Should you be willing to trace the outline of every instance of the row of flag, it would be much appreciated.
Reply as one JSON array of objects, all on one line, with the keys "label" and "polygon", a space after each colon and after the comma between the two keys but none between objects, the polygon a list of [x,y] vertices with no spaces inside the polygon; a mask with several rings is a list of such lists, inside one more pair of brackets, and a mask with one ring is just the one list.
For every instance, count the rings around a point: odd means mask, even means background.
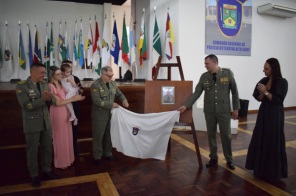
[{"label": "row of flag", "polygon": [[[125,19],[124,15],[123,22],[123,26],[121,44],[119,40],[117,29],[116,19],[114,19],[113,30],[111,44],[108,43],[110,39],[108,36],[106,24],[106,16],[104,22],[102,38],[100,37],[98,23],[96,20],[95,25],[94,36],[92,32],[91,22],[90,21],[88,32],[84,41],[83,38],[83,33],[82,20],[78,32],[77,21],[75,23],[75,28],[73,36],[73,50],[72,59],[70,59],[69,44],[69,40],[67,30],[67,22],[64,26],[64,30],[62,30],[62,24],[60,21],[58,39],[57,43],[58,51],[58,61],[62,62],[64,59],[72,60],[74,66],[87,64],[88,66],[92,65],[93,69],[97,71],[98,75],[101,67],[107,65],[111,54],[114,58],[114,63],[120,65],[119,61],[122,60],[122,62],[131,65],[135,65],[136,59],[136,53],[134,37],[134,21],[131,15],[129,38],[127,36],[127,32]],[[33,49],[30,29],[28,23],[28,34],[27,59],[23,42],[21,27],[19,24],[19,39],[18,55],[19,59],[18,66],[26,71],[26,64],[27,60],[30,65],[34,62],[43,62],[48,68],[56,63],[54,50],[53,29],[53,22],[50,26],[46,25],[46,33],[44,45],[44,53],[42,57],[38,30],[35,24],[35,38],[34,47]],[[2,49],[0,44],[0,63],[3,62],[6,68],[6,75],[10,77],[13,73],[13,57],[10,46],[9,39],[8,29],[6,25],[6,39],[4,52]],[[140,38],[138,44],[138,54],[140,65],[141,67],[144,61],[148,59],[147,46],[147,40],[145,28],[144,12],[141,18]],[[173,55],[172,45],[174,42],[174,36],[169,14],[167,13],[166,29],[165,36],[164,53],[169,61]],[[153,48],[159,56],[162,56],[161,42],[158,24],[155,15],[155,20],[153,38]]]}]

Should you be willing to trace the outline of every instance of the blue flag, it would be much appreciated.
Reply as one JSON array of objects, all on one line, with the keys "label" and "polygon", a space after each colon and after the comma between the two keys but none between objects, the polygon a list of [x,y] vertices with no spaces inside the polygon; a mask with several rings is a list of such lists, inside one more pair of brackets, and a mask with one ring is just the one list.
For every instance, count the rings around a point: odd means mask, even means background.
[{"label": "blue flag", "polygon": [[120,48],[118,35],[117,31],[116,20],[114,20],[113,32],[112,37],[111,52],[110,52],[111,54],[114,58],[114,63],[118,65],[119,52]]},{"label": "blue flag", "polygon": [[19,66],[23,69],[24,69],[25,71],[26,67],[25,53],[24,49],[22,35],[21,30],[20,28],[19,37]]}]

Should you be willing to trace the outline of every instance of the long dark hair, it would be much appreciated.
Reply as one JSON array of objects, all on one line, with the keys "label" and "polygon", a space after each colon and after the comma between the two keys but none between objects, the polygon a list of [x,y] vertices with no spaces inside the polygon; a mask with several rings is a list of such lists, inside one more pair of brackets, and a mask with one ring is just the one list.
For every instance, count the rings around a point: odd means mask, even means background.
[{"label": "long dark hair", "polygon": [[272,85],[270,86],[274,87],[277,81],[282,78],[282,75],[279,61],[275,58],[270,58],[267,60],[266,61],[270,66],[272,71],[271,75],[272,73]]},{"label": "long dark hair", "polygon": [[[61,69],[55,66],[50,66],[49,71],[49,83],[51,83],[56,87],[57,87],[53,82],[53,78],[57,70],[59,70]],[[59,80],[58,82],[61,84]]]}]

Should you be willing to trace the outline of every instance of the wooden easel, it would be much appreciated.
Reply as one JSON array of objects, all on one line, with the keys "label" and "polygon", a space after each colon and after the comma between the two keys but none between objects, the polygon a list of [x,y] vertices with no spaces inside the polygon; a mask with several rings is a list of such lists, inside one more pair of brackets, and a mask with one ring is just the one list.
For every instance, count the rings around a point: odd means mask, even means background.
[{"label": "wooden easel", "polygon": [[[177,126],[190,126],[191,128],[191,130],[181,130],[181,131],[174,128],[173,127],[173,132],[176,133],[191,133],[193,137],[195,147],[196,151],[196,155],[198,160],[199,166],[199,168],[202,168],[203,166],[200,153],[199,146],[196,133],[195,128],[192,117],[192,114],[190,120],[186,120],[189,122],[179,122],[174,124]],[[167,67],[168,69],[168,81],[171,81],[171,68],[174,67],[178,67],[181,79],[181,81],[185,81],[185,80],[180,59],[180,57],[176,55],[177,63],[161,63],[161,61],[162,57],[160,56],[156,65],[155,74],[154,72],[153,80],[157,80],[157,78],[160,66],[161,67]]]},{"label": "wooden easel", "polygon": [[157,78],[160,66],[161,67],[167,67],[168,69],[168,79],[170,82],[171,78],[171,68],[173,67],[177,67],[179,68],[180,78],[181,76],[181,81],[185,81],[181,63],[180,58],[181,57],[177,56],[176,55],[177,63],[161,63],[162,57],[163,56],[159,56],[157,64],[154,66],[156,67],[155,72],[153,76],[153,80],[157,80]]}]

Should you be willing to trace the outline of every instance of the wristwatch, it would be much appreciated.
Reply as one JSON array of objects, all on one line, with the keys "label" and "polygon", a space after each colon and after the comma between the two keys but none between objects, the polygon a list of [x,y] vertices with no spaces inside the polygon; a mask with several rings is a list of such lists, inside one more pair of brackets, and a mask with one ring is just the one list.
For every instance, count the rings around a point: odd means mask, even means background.
[{"label": "wristwatch", "polygon": [[267,92],[265,92],[265,96],[268,96],[269,93]]}]

